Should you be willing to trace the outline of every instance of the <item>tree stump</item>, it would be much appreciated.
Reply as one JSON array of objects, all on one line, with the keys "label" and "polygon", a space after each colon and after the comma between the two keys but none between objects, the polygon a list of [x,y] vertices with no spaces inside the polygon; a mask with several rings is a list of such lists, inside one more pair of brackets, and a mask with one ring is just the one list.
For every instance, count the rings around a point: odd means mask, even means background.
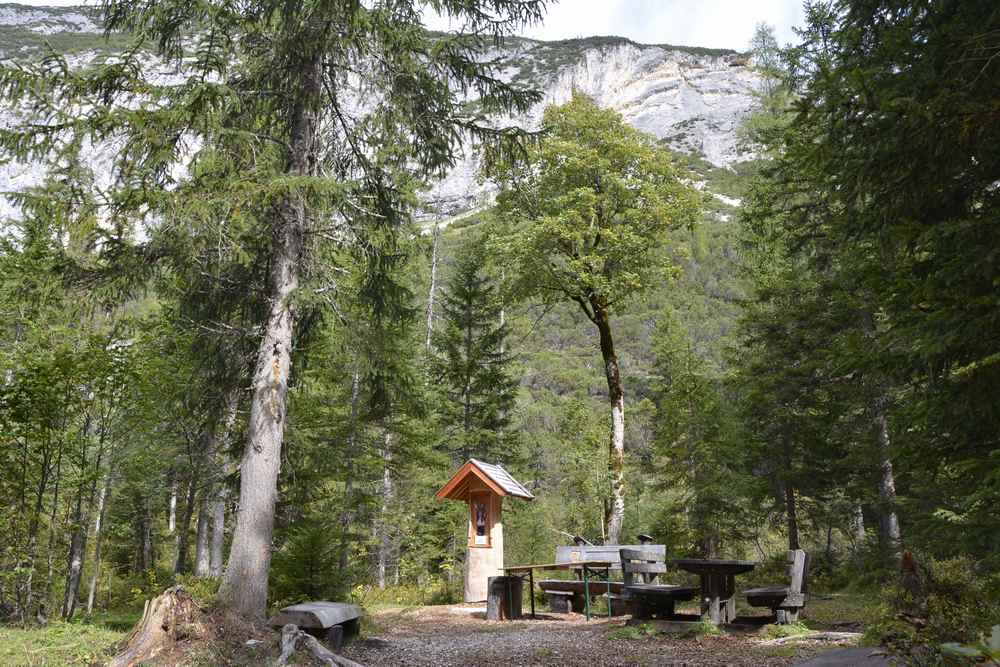
[{"label": "tree stump", "polygon": [[522,618],[523,581],[520,577],[506,576],[488,577],[487,620],[512,620]]},{"label": "tree stump", "polygon": [[205,614],[194,599],[179,585],[167,589],[159,596],[145,603],[143,616],[127,639],[121,652],[108,663],[108,667],[129,667],[151,659],[180,639],[203,637],[207,633]]}]

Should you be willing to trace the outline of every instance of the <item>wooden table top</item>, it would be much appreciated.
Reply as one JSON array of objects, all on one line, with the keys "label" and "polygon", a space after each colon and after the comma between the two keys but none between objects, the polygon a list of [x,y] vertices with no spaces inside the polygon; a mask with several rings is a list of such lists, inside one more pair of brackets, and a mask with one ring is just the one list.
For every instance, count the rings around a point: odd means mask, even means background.
[{"label": "wooden table top", "polygon": [[756,567],[756,562],[747,560],[717,559],[679,559],[672,562],[680,569],[697,574],[738,574],[751,571]]},{"label": "wooden table top", "polygon": [[533,570],[562,570],[581,569],[584,567],[591,569],[608,569],[614,564],[609,561],[579,561],[577,562],[570,562],[539,564],[512,566],[503,568],[505,572],[527,572]]}]

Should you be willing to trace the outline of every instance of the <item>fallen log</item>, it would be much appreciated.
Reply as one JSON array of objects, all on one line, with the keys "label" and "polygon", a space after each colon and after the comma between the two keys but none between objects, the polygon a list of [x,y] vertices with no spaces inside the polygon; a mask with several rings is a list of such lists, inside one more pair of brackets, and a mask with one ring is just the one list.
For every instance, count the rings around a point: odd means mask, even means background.
[{"label": "fallen log", "polygon": [[281,646],[281,652],[277,665],[285,665],[299,647],[309,651],[314,658],[324,665],[331,667],[363,667],[361,664],[334,653],[321,644],[319,640],[292,624],[287,624],[282,627]]},{"label": "fallen log", "polygon": [[178,585],[167,589],[154,599],[146,601],[142,617],[125,642],[121,651],[108,663],[108,667],[129,667],[151,659],[180,639],[199,638],[206,636],[205,613],[190,594]]},{"label": "fallen log", "polygon": [[860,639],[862,633],[850,632],[816,632],[812,633],[783,637],[762,642],[762,645],[779,645],[796,641],[848,641]]}]

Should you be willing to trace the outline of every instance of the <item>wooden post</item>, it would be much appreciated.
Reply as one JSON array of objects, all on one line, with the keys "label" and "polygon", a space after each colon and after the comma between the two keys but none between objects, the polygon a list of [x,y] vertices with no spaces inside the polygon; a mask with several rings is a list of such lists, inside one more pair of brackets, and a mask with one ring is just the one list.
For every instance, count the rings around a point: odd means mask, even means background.
[{"label": "wooden post", "polygon": [[519,577],[503,576],[496,576],[488,578],[487,615],[487,620],[514,620],[522,617],[522,595],[523,583]]}]

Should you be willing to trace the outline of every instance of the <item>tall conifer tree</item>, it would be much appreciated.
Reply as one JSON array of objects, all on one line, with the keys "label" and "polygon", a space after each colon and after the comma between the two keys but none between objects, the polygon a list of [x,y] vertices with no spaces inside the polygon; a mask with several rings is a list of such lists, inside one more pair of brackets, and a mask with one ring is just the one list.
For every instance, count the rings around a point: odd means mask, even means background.
[{"label": "tall conifer tree", "polygon": [[512,375],[511,367],[513,360],[505,344],[509,328],[501,322],[501,305],[497,287],[483,269],[487,258],[482,241],[474,240],[464,244],[458,251],[452,274],[441,297],[441,324],[433,337],[436,355],[432,362],[432,373],[440,391],[439,414],[444,426],[445,448],[458,463],[472,457],[494,462],[509,462],[514,452],[510,446],[513,439],[509,427],[515,399],[517,382]]}]

